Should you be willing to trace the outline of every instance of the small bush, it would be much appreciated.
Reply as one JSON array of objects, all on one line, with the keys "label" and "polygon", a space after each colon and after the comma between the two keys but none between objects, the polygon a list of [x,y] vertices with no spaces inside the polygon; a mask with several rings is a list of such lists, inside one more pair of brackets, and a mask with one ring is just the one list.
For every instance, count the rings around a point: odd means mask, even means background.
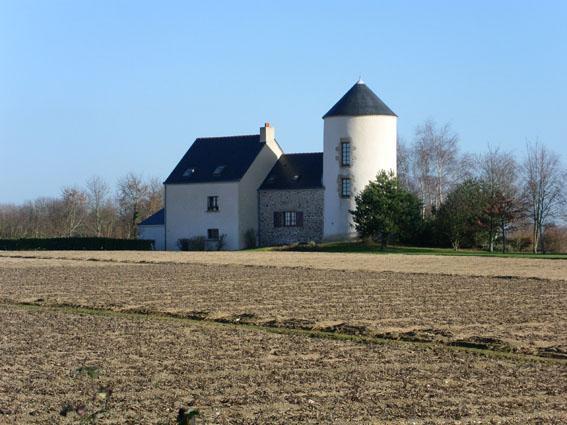
[{"label": "small bush", "polygon": [[34,238],[12,239],[0,239],[0,250],[152,250],[153,240],[123,239],[88,237],[71,237],[69,238]]},{"label": "small bush", "polygon": [[316,252],[321,250],[320,245],[314,241],[310,241],[306,243],[304,242],[298,242],[283,246],[277,249],[279,250],[284,251],[312,252]]},{"label": "small bush", "polygon": [[250,227],[244,234],[244,244],[246,249],[251,249],[256,248],[257,245],[256,240],[256,233],[254,229]]},{"label": "small bush", "polygon": [[226,243],[226,234],[221,234],[219,237],[218,241],[217,250],[219,251],[223,249],[225,247]]},{"label": "small bush", "polygon": [[178,239],[177,244],[181,251],[204,251],[205,249],[206,238],[203,236],[197,236],[192,238],[186,238]]}]

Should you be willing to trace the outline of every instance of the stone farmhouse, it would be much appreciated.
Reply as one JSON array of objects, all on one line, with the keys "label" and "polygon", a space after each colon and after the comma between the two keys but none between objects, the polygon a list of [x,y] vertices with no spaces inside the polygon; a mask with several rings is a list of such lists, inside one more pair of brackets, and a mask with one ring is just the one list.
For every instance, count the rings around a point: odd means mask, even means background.
[{"label": "stone farmhouse", "polygon": [[255,135],[197,138],[165,181],[165,207],[139,224],[139,238],[154,240],[155,250],[178,250],[182,239],[204,238],[207,249],[216,249],[222,239],[222,249],[234,250],[246,248],[253,237],[258,245],[265,246],[302,242],[345,239],[356,236],[349,211],[355,207],[354,195],[360,191],[382,170],[396,172],[397,115],[363,82],[359,80],[324,116],[323,152],[285,154],[276,139],[274,127],[267,123]]}]

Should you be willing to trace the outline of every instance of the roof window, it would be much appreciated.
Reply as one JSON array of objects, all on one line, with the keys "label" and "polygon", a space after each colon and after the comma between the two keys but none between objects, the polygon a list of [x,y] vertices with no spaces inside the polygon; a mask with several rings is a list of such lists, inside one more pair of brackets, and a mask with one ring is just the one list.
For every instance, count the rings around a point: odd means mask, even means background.
[{"label": "roof window", "polygon": [[189,177],[196,173],[196,168],[192,167],[190,167],[186,169],[183,174],[183,177]]},{"label": "roof window", "polygon": [[220,165],[216,167],[213,173],[213,176],[220,176],[226,167],[226,165]]}]

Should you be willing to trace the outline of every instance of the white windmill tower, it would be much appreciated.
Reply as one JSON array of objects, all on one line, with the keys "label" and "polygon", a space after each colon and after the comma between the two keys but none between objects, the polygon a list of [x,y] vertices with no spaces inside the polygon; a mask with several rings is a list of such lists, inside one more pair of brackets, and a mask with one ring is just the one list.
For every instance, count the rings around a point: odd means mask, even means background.
[{"label": "white windmill tower", "polygon": [[355,208],[354,195],[362,190],[382,170],[396,172],[397,115],[360,79],[323,117],[324,125],[323,184],[325,188],[324,199],[324,239],[328,240],[352,237],[356,234],[349,211]]}]

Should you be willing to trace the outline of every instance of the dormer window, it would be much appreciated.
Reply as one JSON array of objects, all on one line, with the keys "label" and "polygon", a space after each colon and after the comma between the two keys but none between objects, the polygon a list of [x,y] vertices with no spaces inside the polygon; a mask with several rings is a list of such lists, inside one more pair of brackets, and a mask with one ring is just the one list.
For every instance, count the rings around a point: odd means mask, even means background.
[{"label": "dormer window", "polygon": [[196,168],[192,167],[190,167],[186,169],[183,174],[183,177],[189,177],[196,173]]},{"label": "dormer window", "polygon": [[216,167],[213,173],[213,176],[217,177],[220,176],[226,167],[226,165],[220,165]]}]

